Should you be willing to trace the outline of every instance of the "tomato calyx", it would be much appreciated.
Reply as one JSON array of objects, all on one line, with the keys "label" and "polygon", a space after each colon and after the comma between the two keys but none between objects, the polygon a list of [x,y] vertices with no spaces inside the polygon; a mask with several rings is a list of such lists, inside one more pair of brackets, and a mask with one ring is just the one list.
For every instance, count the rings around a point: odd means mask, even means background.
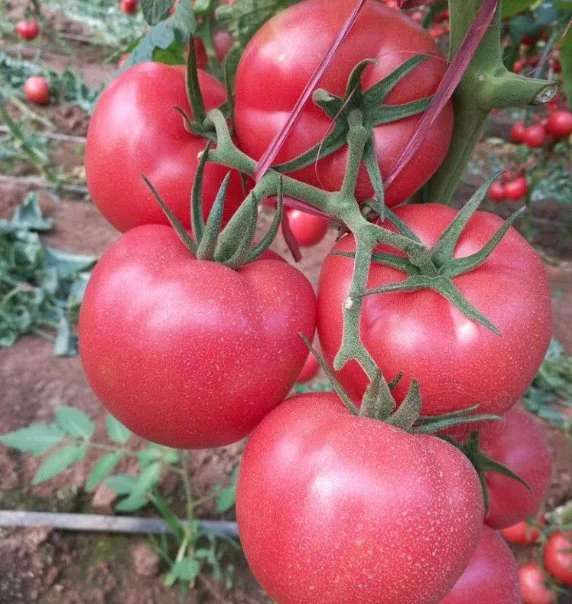
[{"label": "tomato calyx", "polygon": [[259,201],[255,195],[251,193],[242,204],[246,206],[246,211],[237,211],[221,232],[221,226],[227,190],[232,171],[227,173],[220,187],[207,220],[203,218],[202,193],[205,167],[208,161],[210,146],[210,141],[201,155],[193,186],[191,198],[191,219],[194,235],[189,234],[167,205],[151,182],[143,174],[142,177],[185,246],[198,260],[219,262],[235,270],[260,258],[269,248],[277,235],[283,216],[283,186],[280,180],[275,216],[272,223],[266,234],[258,244],[254,244],[258,214],[258,205]]},{"label": "tomato calyx", "polygon": [[485,505],[485,508],[488,512],[490,499],[486,479],[486,474],[490,472],[497,473],[519,482],[530,491],[532,489],[527,482],[507,467],[484,454],[480,448],[480,435],[477,431],[471,433],[467,443],[462,444],[448,437],[441,437],[460,449],[472,463],[478,475],[482,488]]},{"label": "tomato calyx", "polygon": [[[521,208],[506,220],[489,242],[479,251],[472,255],[464,258],[453,258],[455,248],[464,229],[486,195],[495,176],[486,182],[465,205],[429,252],[429,261],[422,264],[414,264],[410,259],[388,253],[372,253],[372,261],[400,270],[408,275],[405,280],[378,288],[365,291],[363,296],[393,292],[407,292],[431,289],[443,296],[469,318],[486,327],[498,335],[502,334],[487,318],[462,295],[453,282],[453,278],[476,269],[486,261],[515,221],[526,211],[525,207]],[[387,219],[401,234],[419,242],[417,236],[391,210],[386,210]],[[355,256],[355,253],[333,252],[334,255]]]},{"label": "tomato calyx", "polygon": [[426,110],[431,100],[431,96],[399,105],[388,105],[384,104],[387,97],[397,85],[428,57],[416,55],[398,67],[385,78],[365,92],[362,90],[361,78],[366,68],[377,61],[369,58],[358,63],[349,76],[344,97],[338,97],[322,89],[314,90],[313,101],[334,121],[331,130],[324,140],[299,156],[287,162],[272,167],[280,172],[293,172],[314,164],[318,160],[327,157],[346,145],[351,126],[350,115],[357,109],[363,117],[363,125],[369,132],[369,138],[364,150],[363,160],[375,191],[378,203],[375,209],[382,213],[383,209],[383,185],[378,163],[375,154],[372,132],[373,128],[419,114]]}]

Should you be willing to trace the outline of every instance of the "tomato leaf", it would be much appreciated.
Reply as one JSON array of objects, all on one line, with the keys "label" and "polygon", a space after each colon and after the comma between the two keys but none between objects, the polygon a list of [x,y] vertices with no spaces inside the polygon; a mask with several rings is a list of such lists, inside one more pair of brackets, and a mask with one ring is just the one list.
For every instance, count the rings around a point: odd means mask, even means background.
[{"label": "tomato leaf", "polygon": [[91,492],[106,478],[122,459],[124,454],[123,451],[118,451],[104,456],[95,464],[88,478],[85,488],[86,492]]},{"label": "tomato leaf", "polygon": [[131,431],[128,429],[120,422],[114,417],[110,413],[106,417],[106,430],[107,434],[111,441],[121,444],[126,444],[130,439],[132,435]]},{"label": "tomato leaf", "polygon": [[537,0],[503,0],[502,5],[502,18],[508,18],[513,17],[522,12],[528,9],[533,5],[536,4]]},{"label": "tomato leaf", "polygon": [[45,453],[60,443],[65,438],[65,434],[57,424],[46,424],[38,423],[0,436],[0,443],[22,452],[27,452],[36,455],[40,455]]},{"label": "tomato leaf", "polygon": [[61,449],[56,452],[46,459],[41,465],[33,478],[32,485],[36,486],[47,481],[61,473],[75,463],[84,460],[88,447],[87,443],[79,446],[74,444]]},{"label": "tomato leaf", "polygon": [[86,413],[77,408],[65,406],[59,406],[56,411],[56,420],[58,425],[68,434],[73,437],[78,438],[88,439],[92,437],[95,431],[95,427],[92,421]]},{"label": "tomato leaf", "polygon": [[566,96],[568,99],[572,99],[572,33],[569,32],[564,38],[560,47],[560,60],[562,67],[562,76],[566,90]]},{"label": "tomato leaf", "polygon": [[194,558],[187,557],[175,563],[170,572],[179,580],[187,582],[191,582],[195,580],[200,573],[201,565],[199,561]]},{"label": "tomato leaf", "polygon": [[131,475],[125,474],[118,474],[113,476],[109,477],[104,480],[104,484],[114,491],[118,495],[128,495],[132,492],[135,487],[137,481],[135,477]]},{"label": "tomato leaf", "polygon": [[149,25],[154,26],[166,16],[173,3],[173,0],[141,0],[141,7],[145,20]]}]

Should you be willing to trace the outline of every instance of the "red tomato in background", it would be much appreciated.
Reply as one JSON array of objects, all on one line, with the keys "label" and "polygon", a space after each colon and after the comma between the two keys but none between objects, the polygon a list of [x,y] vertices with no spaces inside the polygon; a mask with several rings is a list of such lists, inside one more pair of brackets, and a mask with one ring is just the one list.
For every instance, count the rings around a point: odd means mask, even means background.
[{"label": "red tomato in background", "polygon": [[47,80],[41,76],[32,76],[26,79],[24,87],[24,93],[28,100],[34,103],[44,105],[49,103],[50,92]]},{"label": "red tomato in background", "polygon": [[525,129],[523,136],[523,143],[527,145],[530,148],[538,148],[543,147],[546,140],[546,131],[545,127],[541,124],[535,124]]},{"label": "red tomato in background", "polygon": [[[361,320],[361,339],[389,382],[401,372],[405,373],[394,393],[398,402],[406,396],[412,377],[420,384],[424,415],[435,415],[479,405],[479,413],[502,413],[514,406],[530,384],[542,362],[550,340],[552,328],[551,295],[543,263],[530,244],[512,227],[487,261],[472,272],[454,278],[453,282],[463,295],[501,331],[501,337],[466,317],[442,296],[431,290],[377,294],[365,297]],[[343,322],[342,306],[350,290],[354,264],[353,259],[329,254],[324,262],[318,290],[318,331],[322,350],[328,362],[332,362],[341,345]],[[397,207],[396,213],[425,245],[432,247],[457,214],[453,208],[429,203]],[[461,235],[454,254],[455,258],[467,257],[481,249],[493,236],[502,224],[500,217],[487,212],[476,212]],[[361,367],[353,360],[337,376],[352,398],[360,400],[368,381]],[[367,288],[371,289],[404,280],[406,276],[399,270],[379,264],[372,264]],[[337,251],[356,252],[353,236],[345,236],[332,248]],[[378,252],[395,253],[394,249],[380,245]]]},{"label": "red tomato in background", "polygon": [[290,398],[264,419],[250,437],[240,467],[237,490],[237,516],[242,546],[253,574],[272,598],[282,604],[387,604],[411,604],[413,595],[417,604],[438,602],[459,578],[477,545],[482,530],[483,502],[477,476],[467,459],[446,442],[431,436],[415,436],[382,422],[352,415],[333,393],[314,393]]},{"label": "red tomato in background", "polygon": [[523,142],[526,129],[524,122],[521,121],[514,123],[511,129],[511,140],[513,143],[520,144]]},{"label": "red tomato in background", "polygon": [[297,379],[297,383],[304,383],[309,381],[316,377],[320,370],[320,366],[318,362],[312,353],[309,353],[305,363]]},{"label": "red tomato in background", "polygon": [[327,218],[304,212],[300,210],[293,209],[288,211],[288,215],[290,227],[299,245],[303,247],[307,247],[315,245],[324,239],[327,233],[329,221]]},{"label": "red tomato in background", "polygon": [[546,131],[556,138],[566,138],[572,134],[572,113],[568,111],[556,111],[549,116],[546,125]]},{"label": "red tomato in background", "polygon": [[488,197],[492,200],[497,202],[501,202],[505,200],[504,185],[500,182],[496,181],[491,184],[488,193]]},{"label": "red tomato in background", "polygon": [[527,521],[521,521],[516,524],[501,530],[500,532],[505,539],[511,543],[517,545],[532,545],[536,543],[540,537],[540,533],[538,529],[529,525]]},{"label": "red tomato in background", "polygon": [[223,63],[228,53],[234,44],[234,40],[232,36],[228,31],[224,30],[220,30],[215,33],[213,39],[213,44],[217,58],[220,63]]},{"label": "red tomato in background", "polygon": [[478,546],[465,570],[453,588],[440,604],[521,604],[518,568],[517,562],[510,549],[497,532],[485,526],[481,535]]},{"label": "red tomato in background", "polygon": [[[239,145],[249,156],[259,159],[285,123],[291,110],[355,4],[355,0],[307,0],[281,12],[265,24],[248,44],[238,67],[236,88],[235,121]],[[377,59],[378,63],[367,68],[362,78],[363,90],[368,89],[416,54],[430,55],[427,59],[397,85],[385,101],[389,104],[400,104],[433,95],[448,67],[435,44],[425,30],[400,11],[390,9],[372,0],[368,0],[356,22],[318,86],[335,95],[343,96],[349,75],[358,62],[368,58]],[[434,174],[446,155],[453,127],[453,110],[450,102],[429,131],[425,140],[412,160],[387,190],[385,200],[389,207],[400,203],[416,191]],[[276,164],[292,159],[324,140],[333,124],[328,116],[310,101],[305,107],[276,159]],[[378,127],[374,130],[375,146],[383,177],[386,178],[416,129],[421,116],[415,116]],[[347,146],[332,155],[295,173],[296,178],[331,191],[341,188],[347,160]],[[366,170],[361,167],[356,194],[360,201],[374,196]]]},{"label": "red tomato in background", "polygon": [[[192,186],[198,163],[198,155],[205,147],[205,140],[186,132],[181,115],[173,108],[177,105],[190,114],[185,84],[185,69],[156,63],[144,63],[132,67],[118,76],[99,98],[88,131],[85,161],[88,189],[101,214],[118,230],[125,231],[142,224],[168,224],[168,220],[141,177],[144,173],[177,217],[186,227],[190,228],[190,203]],[[208,164],[205,170],[203,192],[203,209],[206,217],[227,171],[223,166]],[[199,81],[208,111],[225,102],[224,86],[207,73],[199,71]],[[228,220],[243,199],[242,187],[238,174],[233,174],[227,193],[224,218]]]},{"label": "red tomato in background", "polygon": [[137,10],[138,4],[138,0],[122,0],[121,3],[121,9],[124,13],[129,14],[135,14]]},{"label": "red tomato in background", "polygon": [[[502,421],[484,422],[478,426],[481,452],[510,469],[527,483],[530,490],[520,483],[510,478],[494,472],[488,472],[485,479],[489,490],[489,509],[484,523],[495,529],[506,528],[537,514],[550,483],[551,473],[551,452],[543,432],[528,413],[516,408],[503,415]],[[476,426],[468,424],[450,429],[447,433],[463,441]]]},{"label": "red tomato in background", "polygon": [[544,551],[544,563],[546,568],[552,576],[564,585],[572,586],[572,533],[557,532],[552,534],[547,541]]},{"label": "red tomato in background", "polygon": [[176,448],[204,448],[224,445],[244,438],[268,412],[282,401],[294,384],[307,357],[307,348],[299,336],[301,332],[312,340],[315,327],[316,303],[312,286],[298,270],[272,255],[248,265],[236,271],[214,262],[197,261],[182,244],[173,228],[157,225],[147,225],[129,231],[105,252],[92,275],[82,305],[79,323],[80,355],[87,378],[96,395],[109,411],[129,428],[147,440]]},{"label": "red tomato in background", "polygon": [[35,39],[39,35],[40,29],[38,23],[31,21],[22,20],[17,23],[16,30],[20,37],[28,41]]},{"label": "red tomato in background", "polygon": [[537,563],[531,563],[520,567],[519,572],[521,595],[524,604],[552,604],[555,600],[554,594],[546,587],[545,582],[546,576],[542,568]]},{"label": "red tomato in background", "polygon": [[528,192],[528,184],[527,180],[525,176],[521,175],[505,184],[503,187],[503,192],[506,199],[512,201],[517,201],[525,197]]}]

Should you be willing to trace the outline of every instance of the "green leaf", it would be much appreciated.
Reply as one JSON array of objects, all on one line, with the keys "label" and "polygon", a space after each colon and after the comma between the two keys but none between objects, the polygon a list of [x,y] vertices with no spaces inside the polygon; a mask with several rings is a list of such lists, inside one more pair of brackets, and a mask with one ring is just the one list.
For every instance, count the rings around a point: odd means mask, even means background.
[{"label": "green leaf", "polygon": [[122,444],[126,444],[130,439],[132,435],[131,431],[128,429],[120,422],[114,417],[109,413],[106,417],[106,431],[108,436],[110,440],[116,443]]},{"label": "green leaf", "polygon": [[119,474],[109,477],[104,480],[104,484],[114,491],[118,495],[129,495],[134,489],[137,481],[136,477],[131,475],[125,474]]},{"label": "green leaf", "polygon": [[152,490],[156,486],[160,479],[162,471],[162,466],[160,462],[154,462],[141,471],[135,485],[134,492],[136,491],[142,494]]},{"label": "green leaf", "polygon": [[152,26],[155,25],[166,16],[173,3],[173,0],[141,0],[141,7],[146,23]]},{"label": "green leaf", "polygon": [[16,208],[11,222],[16,228],[20,228],[37,231],[50,231],[53,227],[53,220],[44,218],[39,203],[38,194],[34,192],[27,195],[23,203]]},{"label": "green leaf", "polygon": [[177,579],[187,582],[193,582],[199,575],[201,568],[200,562],[194,558],[186,557],[173,565],[171,572]]},{"label": "green leaf", "polygon": [[560,49],[560,60],[562,67],[562,76],[566,91],[566,96],[568,99],[572,99],[572,33],[569,32],[562,42]]},{"label": "green leaf", "polygon": [[55,424],[38,423],[0,436],[0,442],[6,446],[16,449],[22,452],[27,452],[36,455],[40,455],[45,453],[60,443],[65,437],[64,432]]},{"label": "green leaf", "polygon": [[151,463],[157,461],[161,459],[163,454],[162,448],[159,446],[154,444],[150,444],[147,448],[137,452],[137,456],[139,460],[141,467],[143,468],[147,466]]},{"label": "green leaf", "polygon": [[149,502],[145,494],[137,493],[135,492],[130,495],[115,505],[116,511],[129,513],[137,511],[145,507]]},{"label": "green leaf", "polygon": [[85,444],[79,446],[74,444],[61,449],[56,452],[46,459],[41,465],[33,478],[32,485],[36,486],[47,481],[56,476],[77,462],[83,461],[89,447]]},{"label": "green leaf", "polygon": [[104,456],[95,464],[88,478],[85,488],[87,492],[91,492],[106,478],[122,459],[124,455],[124,451],[116,451],[118,452],[111,453]]},{"label": "green leaf", "polygon": [[511,18],[528,9],[538,1],[536,0],[503,0],[502,5],[502,18]]},{"label": "green leaf", "polygon": [[92,421],[86,413],[77,408],[66,406],[59,406],[56,411],[56,420],[58,425],[68,434],[73,437],[88,439],[92,437],[95,431],[95,427]]}]

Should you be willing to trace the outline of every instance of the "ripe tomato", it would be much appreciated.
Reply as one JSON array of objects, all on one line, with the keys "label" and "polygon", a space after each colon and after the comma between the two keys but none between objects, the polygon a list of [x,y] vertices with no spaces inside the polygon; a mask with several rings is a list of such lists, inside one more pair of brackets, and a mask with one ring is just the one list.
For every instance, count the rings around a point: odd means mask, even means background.
[{"label": "ripe tomato", "polygon": [[525,129],[523,136],[523,143],[532,148],[539,148],[543,146],[546,140],[546,131],[545,127],[541,124],[535,124]]},{"label": "ripe tomato", "polygon": [[244,438],[268,412],[282,401],[294,384],[307,357],[307,348],[299,336],[300,331],[312,339],[315,326],[316,304],[313,288],[301,273],[273,254],[236,271],[214,262],[197,261],[182,244],[172,228],[159,225],[147,225],[129,231],[106,251],[91,277],[81,309],[79,328],[81,358],[87,378],[96,395],[112,414],[137,434],[150,441],[177,448],[201,448],[225,445]]},{"label": "ripe tomato", "polygon": [[504,185],[500,182],[496,181],[491,184],[488,193],[488,197],[492,200],[497,202],[501,202],[505,200]]},{"label": "ripe tomato", "polygon": [[[510,469],[527,483],[531,490],[513,479],[494,472],[486,473],[486,482],[489,493],[489,509],[484,523],[495,529],[506,528],[537,514],[550,482],[551,474],[551,452],[543,433],[529,414],[515,407],[504,415],[501,421],[484,422],[478,426],[481,450],[485,455]],[[447,432],[461,440],[465,439],[469,432],[475,429],[475,424],[453,428]]]},{"label": "ripe tomato", "polygon": [[504,195],[507,200],[517,201],[525,197],[528,191],[528,184],[527,180],[525,176],[521,175],[505,184],[503,188]]},{"label": "ripe tomato", "polygon": [[521,545],[532,545],[536,543],[540,537],[540,533],[538,529],[529,525],[527,521],[522,521],[509,527],[505,528],[500,531],[503,537],[512,544]]},{"label": "ripe tomato", "polygon": [[547,132],[556,138],[566,138],[572,134],[572,113],[568,111],[556,111],[549,116],[546,125]]},{"label": "ripe tomato", "polygon": [[482,532],[477,548],[464,572],[451,591],[441,600],[440,604],[521,604],[518,568],[517,563],[510,549],[497,532],[485,526]]},{"label": "ripe tomato", "polygon": [[[423,401],[423,414],[434,415],[471,407],[478,404],[480,413],[502,413],[511,408],[526,390],[541,364],[549,343],[552,327],[550,290],[543,263],[528,242],[514,229],[510,229],[486,262],[473,271],[454,278],[453,282],[463,295],[501,331],[501,337],[466,317],[442,296],[431,290],[377,294],[365,297],[361,321],[361,334],[364,344],[389,382],[403,371],[403,377],[394,392],[398,401],[404,400],[412,377],[418,380]],[[319,283],[318,332],[324,356],[331,364],[341,345],[343,323],[342,308],[351,286],[354,263],[352,258],[329,254],[325,261]],[[426,246],[433,246],[456,215],[456,210],[437,204],[414,204],[397,208],[396,213]],[[456,247],[454,258],[466,257],[481,249],[501,226],[502,220],[491,213],[477,212],[470,220]],[[368,381],[360,366],[352,360],[337,376],[354,400],[360,400]],[[372,264],[367,288],[371,289],[404,280],[404,272],[379,264]],[[348,234],[333,247],[335,251],[355,252],[354,238]],[[394,249],[380,246],[377,251],[393,253]]]},{"label": "ripe tomato", "polygon": [[562,584],[572,586],[572,533],[557,532],[552,534],[547,541],[544,551],[544,564],[549,573]]},{"label": "ripe tomato", "polygon": [[17,23],[16,30],[19,36],[24,39],[30,41],[34,39],[38,36],[40,29],[38,23],[31,21],[22,20]]},{"label": "ripe tomato", "polygon": [[288,211],[288,215],[290,227],[299,245],[305,247],[313,246],[323,240],[327,233],[328,227],[328,219],[323,217],[307,213],[299,210],[294,209]]},{"label": "ripe tomato", "polygon": [[[135,66],[120,74],[103,93],[99,99],[88,131],[85,161],[87,181],[91,196],[102,214],[118,230],[125,231],[142,224],[168,224],[167,219],[140,175],[146,175],[178,218],[186,227],[190,227],[190,201],[192,185],[198,164],[198,155],[205,147],[205,139],[193,135],[185,130],[182,117],[173,107],[178,106],[189,114],[190,110],[186,93],[184,67],[172,67],[158,63],[144,63]],[[205,169],[203,193],[203,210],[207,216],[226,173],[226,168],[209,163]],[[207,109],[215,108],[225,101],[224,86],[205,72],[199,71],[199,80],[204,96]],[[225,209],[225,220],[230,217],[243,199],[242,189],[239,176],[233,174],[227,194]]]},{"label": "ripe tomato", "polygon": [[521,595],[524,604],[552,604],[555,600],[555,595],[545,586],[545,574],[542,568],[537,563],[531,563],[520,567],[519,572]]},{"label": "ripe tomato", "polygon": [[523,142],[526,129],[524,122],[521,121],[514,123],[511,129],[511,141],[514,143],[519,144]]},{"label": "ripe tomato", "polygon": [[[237,73],[235,115],[238,142],[245,152],[256,159],[260,158],[285,123],[290,112],[355,4],[355,0],[306,0],[281,12],[265,24],[250,41],[241,59]],[[400,11],[390,9],[372,0],[368,0],[353,27],[318,86],[335,95],[343,96],[349,75],[358,62],[370,58],[377,59],[377,63],[369,66],[362,77],[363,89],[368,89],[416,54],[428,55],[427,59],[401,81],[387,97],[387,104],[400,104],[432,95],[441,81],[447,66],[436,45],[425,30]],[[449,145],[453,123],[452,105],[448,104],[429,131],[427,137],[410,163],[387,190],[385,200],[389,207],[400,203],[420,188],[433,174],[442,162]],[[331,128],[332,120],[318,107],[310,101],[305,107],[276,159],[277,164],[293,159],[323,141]],[[374,136],[376,151],[382,174],[386,178],[417,127],[421,116],[414,116],[374,128]],[[329,190],[338,190],[341,186],[348,156],[347,147],[295,173],[296,178]],[[374,196],[366,170],[361,167],[356,194],[360,201]],[[316,28],[316,19],[320,22],[319,33]],[[262,87],[255,82],[265,82]]]},{"label": "ripe tomato", "polygon": [[414,436],[387,424],[349,413],[335,394],[314,393],[290,398],[264,419],[249,439],[240,467],[237,491],[237,517],[243,550],[254,575],[272,598],[282,604],[302,603],[309,604],[412,604],[435,603],[448,592],[465,568],[478,542],[482,528],[483,503],[476,474],[465,457],[446,442],[431,436]]},{"label": "ripe tomato", "polygon": [[305,363],[297,379],[297,383],[304,383],[309,381],[313,379],[318,373],[320,369],[320,366],[314,355],[310,353],[307,358]]},{"label": "ripe tomato", "polygon": [[24,93],[28,100],[34,103],[43,105],[49,103],[50,92],[47,80],[41,76],[30,76],[26,81],[24,87]]},{"label": "ripe tomato", "polygon": [[224,30],[220,30],[215,33],[213,39],[213,44],[217,58],[220,63],[223,63],[228,53],[234,44],[234,40],[232,36],[228,31]]},{"label": "ripe tomato", "polygon": [[137,12],[138,0],[122,0],[121,3],[121,9],[124,13],[129,14],[134,14]]}]

